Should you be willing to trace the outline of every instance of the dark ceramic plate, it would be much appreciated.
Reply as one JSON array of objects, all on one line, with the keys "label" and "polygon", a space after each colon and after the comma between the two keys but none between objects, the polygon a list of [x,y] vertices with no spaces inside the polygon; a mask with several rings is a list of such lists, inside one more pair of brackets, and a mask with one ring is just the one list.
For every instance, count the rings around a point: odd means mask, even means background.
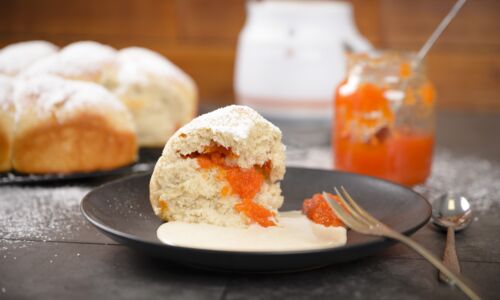
[{"label": "dark ceramic plate", "polygon": [[45,183],[70,181],[106,177],[110,177],[146,171],[152,170],[157,160],[161,154],[163,148],[141,148],[139,152],[139,158],[136,163],[123,167],[105,171],[90,172],[84,173],[62,174],[27,174],[12,172],[0,173],[0,185],[23,184],[30,184]]},{"label": "dark ceramic plate", "polygon": [[[366,236],[349,230],[347,245],[341,247],[302,251],[276,252],[242,252],[196,249],[163,244],[156,238],[156,230],[163,222],[154,215],[149,202],[149,184],[150,174],[141,174],[106,184],[93,190],[82,200],[81,209],[85,217],[99,229],[114,240],[151,255],[199,268],[227,271],[254,272],[288,272],[316,268],[334,263],[347,261],[370,255],[391,245],[392,241],[382,238]],[[430,206],[426,200],[418,194],[404,187],[370,177],[341,172],[295,168],[288,168],[285,178],[281,184],[285,200],[282,210],[300,210],[303,199],[323,190],[332,191],[333,187],[343,185],[362,206],[383,222],[398,231],[408,235],[413,233],[428,222],[431,211]]]}]

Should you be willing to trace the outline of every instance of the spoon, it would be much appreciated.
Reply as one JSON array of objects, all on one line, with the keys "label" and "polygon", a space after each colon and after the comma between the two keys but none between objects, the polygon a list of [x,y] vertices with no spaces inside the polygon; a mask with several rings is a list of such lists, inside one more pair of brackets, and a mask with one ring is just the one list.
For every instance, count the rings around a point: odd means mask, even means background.
[{"label": "spoon", "polygon": [[464,4],[465,4],[466,0],[458,0],[450,10],[443,20],[441,22],[418,52],[413,62],[412,61],[414,70],[418,66],[434,44],[447,27],[449,24],[458,13]]},{"label": "spoon", "polygon": [[[431,48],[435,43],[450,23],[455,17],[463,6],[467,0],[457,0],[457,1],[450,10],[423,45],[415,56],[410,63],[411,70],[415,70],[418,69],[423,60],[428,53]],[[401,89],[402,91],[406,91],[409,84],[408,78],[402,82]]]},{"label": "spoon", "polygon": [[[437,199],[432,206],[432,222],[439,228],[447,231],[447,237],[443,260],[444,265],[454,272],[458,274],[460,273],[460,267],[455,247],[455,231],[459,231],[464,229],[469,225],[472,220],[472,212],[469,201],[465,197],[452,192],[448,192]],[[439,279],[446,283],[450,283],[449,279],[443,274],[439,272]]]}]

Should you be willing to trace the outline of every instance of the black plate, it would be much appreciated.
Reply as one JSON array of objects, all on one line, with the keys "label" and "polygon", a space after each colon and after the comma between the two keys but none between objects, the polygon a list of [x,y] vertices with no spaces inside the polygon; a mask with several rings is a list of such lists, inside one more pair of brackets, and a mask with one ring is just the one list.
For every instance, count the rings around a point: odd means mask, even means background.
[{"label": "black plate", "polygon": [[[302,251],[276,252],[242,252],[196,249],[163,244],[156,238],[156,230],[163,222],[155,216],[149,202],[149,184],[150,174],[141,174],[106,184],[93,190],[82,200],[81,209],[85,217],[94,225],[114,240],[152,255],[195,267],[229,271],[258,272],[288,272],[316,268],[334,263],[347,261],[370,255],[392,244],[392,241],[383,238],[371,237],[349,231],[347,244],[341,247]],[[362,206],[386,224],[398,231],[409,235],[427,223],[431,213],[430,204],[418,194],[404,187],[385,181],[370,177],[341,172],[295,168],[289,168],[281,185],[286,201],[281,211],[301,209],[303,199],[323,190],[332,191],[333,185],[346,187]]]},{"label": "black plate", "polygon": [[83,173],[61,174],[26,174],[14,172],[15,171],[10,172],[0,173],[0,185],[23,184],[29,184],[44,183],[68,181],[104,177],[109,177],[123,175],[140,172],[152,170],[157,160],[161,154],[163,148],[141,148],[139,151],[139,158],[136,163],[123,167],[105,171],[100,171]]}]

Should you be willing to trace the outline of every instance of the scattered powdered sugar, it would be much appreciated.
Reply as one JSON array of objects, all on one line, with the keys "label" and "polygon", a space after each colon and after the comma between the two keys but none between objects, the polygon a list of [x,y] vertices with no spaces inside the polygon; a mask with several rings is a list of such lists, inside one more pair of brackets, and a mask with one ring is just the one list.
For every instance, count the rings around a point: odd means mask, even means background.
[{"label": "scattered powdered sugar", "polygon": [[80,201],[89,190],[89,188],[77,187],[59,187],[55,188],[45,187],[18,187],[11,186],[0,188],[0,225],[0,238],[9,239],[38,240],[46,241],[55,240],[65,240],[70,239],[75,236],[81,227],[88,225],[82,216],[79,209]]},{"label": "scattered powdered sugar", "polygon": [[494,206],[500,205],[500,163],[490,161],[470,155],[468,156],[459,156],[446,149],[439,149],[434,158],[432,172],[431,176],[425,184],[414,187],[414,190],[422,194],[432,202],[445,192],[450,191],[463,195],[470,201],[473,208],[476,212],[484,213]]},{"label": "scattered powdered sugar", "polygon": [[[415,186],[414,189],[425,197],[432,203],[437,197],[450,190],[463,195],[467,197],[475,211],[483,213],[494,206],[500,206],[500,163],[496,162],[492,162],[472,155],[466,156],[457,155],[447,149],[437,149],[434,156],[432,172],[426,183],[421,185]],[[333,155],[329,147],[311,148],[307,149],[288,147],[287,152],[287,166],[291,166],[324,169],[332,169],[332,161]]]},{"label": "scattered powdered sugar", "polygon": [[33,241],[17,240],[2,239],[0,242],[0,258],[6,259],[10,258],[15,259],[17,259],[17,257],[13,255],[13,250],[26,248],[30,246],[34,243]]},{"label": "scattered powdered sugar", "polygon": [[209,127],[213,134],[217,133],[230,134],[234,139],[239,140],[246,139],[256,124],[260,123],[264,123],[269,126],[270,130],[281,133],[280,129],[265,119],[254,110],[246,106],[234,105],[228,105],[230,106],[223,107],[202,115],[196,118],[179,130],[178,133],[189,134],[200,129],[203,130]]}]

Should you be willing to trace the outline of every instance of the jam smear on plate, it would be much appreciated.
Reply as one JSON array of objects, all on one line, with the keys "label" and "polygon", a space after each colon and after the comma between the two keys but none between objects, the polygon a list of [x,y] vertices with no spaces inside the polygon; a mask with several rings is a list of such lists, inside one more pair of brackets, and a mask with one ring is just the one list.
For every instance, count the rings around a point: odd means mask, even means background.
[{"label": "jam smear on plate", "polygon": [[[345,227],[344,223],[334,213],[327,202],[324,198],[321,193],[316,193],[310,198],[304,200],[302,210],[305,215],[312,221],[318,224],[326,226],[334,226],[336,227],[341,226]],[[328,195],[338,203],[343,206],[339,201],[337,196],[327,193]]]}]

